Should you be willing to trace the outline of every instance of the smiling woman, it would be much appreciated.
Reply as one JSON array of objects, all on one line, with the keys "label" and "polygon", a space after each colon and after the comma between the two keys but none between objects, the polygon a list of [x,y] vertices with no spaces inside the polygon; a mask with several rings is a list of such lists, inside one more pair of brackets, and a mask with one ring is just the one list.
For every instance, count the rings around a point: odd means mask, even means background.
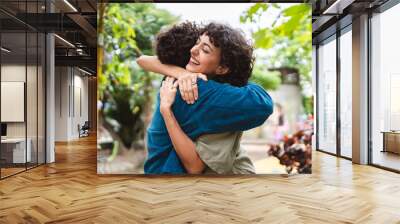
[{"label": "smiling woman", "polygon": [[191,57],[188,64],[186,66],[186,70],[196,72],[207,74],[224,75],[228,72],[228,68],[225,66],[220,66],[221,49],[216,47],[211,43],[210,39],[206,34],[201,35],[196,43],[191,50]]},{"label": "smiling woman", "polygon": [[191,59],[186,68],[189,71],[202,73],[214,76],[212,79],[222,83],[228,83],[235,86],[244,86],[250,77],[253,67],[254,61],[252,44],[244,38],[244,34],[239,30],[234,29],[227,25],[215,23],[210,23],[201,30],[201,35],[195,46],[191,50]]}]

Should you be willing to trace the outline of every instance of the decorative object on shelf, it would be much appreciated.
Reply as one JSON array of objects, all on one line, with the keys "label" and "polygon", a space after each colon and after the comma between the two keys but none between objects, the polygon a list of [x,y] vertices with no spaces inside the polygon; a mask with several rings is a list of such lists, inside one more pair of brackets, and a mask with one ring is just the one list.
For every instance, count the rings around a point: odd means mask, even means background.
[{"label": "decorative object on shelf", "polygon": [[89,121],[85,121],[84,125],[80,126],[78,123],[78,126],[79,138],[84,137],[90,136],[89,135],[89,130],[90,128]]}]

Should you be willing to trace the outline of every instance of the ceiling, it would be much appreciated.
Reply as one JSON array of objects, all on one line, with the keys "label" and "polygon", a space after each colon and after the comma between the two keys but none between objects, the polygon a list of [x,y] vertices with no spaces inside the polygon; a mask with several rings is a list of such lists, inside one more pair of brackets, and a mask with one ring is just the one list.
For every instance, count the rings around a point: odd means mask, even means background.
[{"label": "ceiling", "polygon": [[[19,0],[0,0],[0,24],[2,32],[2,45],[12,50],[8,55],[10,59],[20,57],[25,54],[29,56],[36,55],[37,47],[36,40],[30,43],[34,37],[30,32],[37,33],[51,32],[57,34],[55,41],[56,66],[78,66],[94,74],[96,70],[96,58],[97,34],[96,30],[97,24],[96,0],[37,0],[33,1]],[[20,34],[27,32],[27,37],[28,45],[25,53],[25,35]]]},{"label": "ceiling", "polygon": [[314,44],[325,37],[330,35],[336,31],[336,27],[342,28],[347,25],[351,23],[353,17],[361,14],[375,9],[388,1],[389,0],[317,0],[312,2],[312,21],[313,29],[312,33],[313,37],[313,42]]}]

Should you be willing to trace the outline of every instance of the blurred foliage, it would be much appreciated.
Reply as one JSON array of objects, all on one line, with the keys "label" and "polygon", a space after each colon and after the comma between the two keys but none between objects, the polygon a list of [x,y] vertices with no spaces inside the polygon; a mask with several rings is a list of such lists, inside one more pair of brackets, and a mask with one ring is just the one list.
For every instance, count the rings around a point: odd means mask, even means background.
[{"label": "blurred foliage", "polygon": [[[276,4],[256,3],[243,13],[240,19],[241,23],[250,23],[257,24],[258,28],[252,33],[255,43],[255,47],[267,50],[268,55],[267,67],[272,68],[286,67],[295,68],[299,71],[302,83],[306,82],[311,83],[311,77],[312,30],[311,15],[311,4],[297,4],[286,7],[282,4]],[[278,12],[275,18],[271,23],[271,26],[266,26],[260,27],[262,19],[275,12]]]},{"label": "blurred foliage", "polygon": [[280,73],[277,71],[269,71],[260,66],[256,65],[255,64],[250,81],[254,82],[260,85],[264,88],[268,90],[276,90],[279,86],[281,83]]},{"label": "blurred foliage", "polygon": [[304,96],[302,97],[302,101],[304,108],[305,114],[312,114],[315,112],[313,111],[314,105],[313,96]]},{"label": "blurred foliage", "polygon": [[153,54],[152,44],[154,37],[160,30],[164,26],[176,22],[177,18],[173,16],[168,12],[164,10],[156,8],[154,4],[133,4],[113,3],[103,4],[104,9],[99,11],[105,13],[97,17],[103,21],[98,21],[99,24],[104,23],[102,29],[99,29],[98,37],[99,47],[104,50],[104,55],[100,63],[101,70],[98,83],[99,100],[101,101],[100,115],[102,118],[102,124],[110,133],[114,139],[121,141],[123,148],[130,149],[136,141],[143,139],[145,127],[145,114],[150,112],[151,102],[151,97],[154,90],[153,86],[154,80],[161,79],[158,75],[144,71],[137,66],[135,59],[142,54]]}]

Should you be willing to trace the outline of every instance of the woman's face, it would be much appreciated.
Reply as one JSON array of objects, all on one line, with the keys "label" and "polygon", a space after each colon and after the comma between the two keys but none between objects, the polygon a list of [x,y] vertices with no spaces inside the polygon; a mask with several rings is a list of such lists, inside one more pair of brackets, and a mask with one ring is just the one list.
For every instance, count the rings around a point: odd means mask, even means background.
[{"label": "woman's face", "polygon": [[209,75],[221,75],[226,73],[228,71],[224,67],[220,66],[221,54],[221,49],[217,47],[211,43],[209,38],[206,34],[202,34],[199,38],[196,43],[191,50],[191,57],[188,64],[186,66],[186,70],[195,73],[201,73]]}]

